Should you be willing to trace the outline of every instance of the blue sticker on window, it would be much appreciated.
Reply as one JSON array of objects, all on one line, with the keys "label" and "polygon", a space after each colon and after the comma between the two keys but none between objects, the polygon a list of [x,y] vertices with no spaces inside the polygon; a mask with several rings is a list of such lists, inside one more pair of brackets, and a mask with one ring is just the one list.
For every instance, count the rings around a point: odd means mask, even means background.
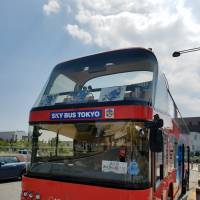
[{"label": "blue sticker on window", "polygon": [[128,173],[132,175],[138,175],[139,172],[138,163],[134,160],[130,162],[128,169]]}]

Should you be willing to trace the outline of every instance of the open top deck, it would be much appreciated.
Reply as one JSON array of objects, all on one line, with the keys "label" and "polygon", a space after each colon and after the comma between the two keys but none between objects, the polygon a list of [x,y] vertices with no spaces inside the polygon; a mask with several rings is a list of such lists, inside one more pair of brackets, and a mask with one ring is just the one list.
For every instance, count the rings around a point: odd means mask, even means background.
[{"label": "open top deck", "polygon": [[131,48],[129,49],[124,49],[106,52],[88,56],[60,63],[53,70],[48,82],[34,106],[34,108],[49,107],[54,107],[65,106],[75,104],[89,104],[89,106],[93,104],[99,104],[112,102],[114,103],[126,101],[139,102],[137,101],[148,103],[148,105],[153,102],[155,82],[158,71],[158,66],[156,57],[151,51],[141,48]]}]

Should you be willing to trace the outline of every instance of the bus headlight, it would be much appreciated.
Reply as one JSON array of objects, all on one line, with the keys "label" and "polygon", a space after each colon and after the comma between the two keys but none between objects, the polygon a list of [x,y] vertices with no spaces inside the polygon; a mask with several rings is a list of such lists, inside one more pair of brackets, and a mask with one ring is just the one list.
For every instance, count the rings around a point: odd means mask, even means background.
[{"label": "bus headlight", "polygon": [[38,193],[36,193],[35,198],[36,200],[40,200],[40,194]]},{"label": "bus headlight", "polygon": [[33,193],[31,191],[29,194],[29,198],[33,199],[31,198],[33,198]]},{"label": "bus headlight", "polygon": [[26,191],[24,191],[23,194],[24,197],[28,197],[28,192]]}]

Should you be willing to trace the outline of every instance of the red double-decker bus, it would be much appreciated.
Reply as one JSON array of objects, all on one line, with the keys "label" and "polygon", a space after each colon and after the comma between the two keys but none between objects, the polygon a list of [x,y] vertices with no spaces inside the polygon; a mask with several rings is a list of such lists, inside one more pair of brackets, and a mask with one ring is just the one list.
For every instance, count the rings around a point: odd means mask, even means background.
[{"label": "red double-decker bus", "polygon": [[58,64],[53,70],[50,77],[30,113],[29,121],[30,125],[29,134],[31,138],[31,162],[27,173],[23,178],[21,199],[52,200],[124,200],[176,199],[186,192],[189,182],[189,161],[188,130],[181,118],[176,105],[170,93],[166,79],[158,67],[157,59],[152,51],[142,48],[131,48],[106,52],[79,58]]}]

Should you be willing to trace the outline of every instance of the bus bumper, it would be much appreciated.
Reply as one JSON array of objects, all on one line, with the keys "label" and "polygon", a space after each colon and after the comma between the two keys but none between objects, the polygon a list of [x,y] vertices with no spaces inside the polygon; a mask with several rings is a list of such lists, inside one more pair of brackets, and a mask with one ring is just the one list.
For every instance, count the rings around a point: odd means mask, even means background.
[{"label": "bus bumper", "polygon": [[108,188],[104,187],[79,184],[70,183],[55,181],[40,179],[25,177],[23,177],[22,184],[22,189],[21,200],[28,200],[32,199],[41,200],[94,200],[152,200],[152,188],[141,190],[132,190]]}]

